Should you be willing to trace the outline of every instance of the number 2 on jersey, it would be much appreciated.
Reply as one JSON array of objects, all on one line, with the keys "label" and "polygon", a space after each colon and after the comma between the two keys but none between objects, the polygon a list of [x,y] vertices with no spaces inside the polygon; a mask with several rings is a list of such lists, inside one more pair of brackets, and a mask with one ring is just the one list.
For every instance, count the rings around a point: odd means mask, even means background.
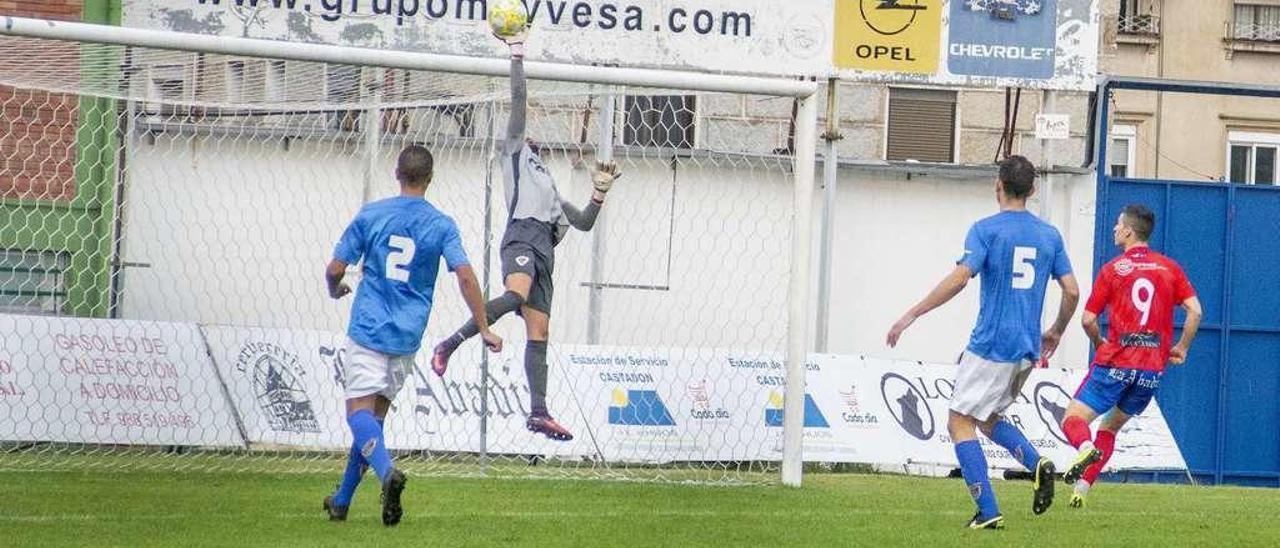
[{"label": "number 2 on jersey", "polygon": [[1037,248],[1031,247],[1023,247],[1019,246],[1014,248],[1013,260],[1012,285],[1013,289],[1025,290],[1030,289],[1034,286],[1036,275],[1034,261],[1037,256]]},{"label": "number 2 on jersey", "polygon": [[384,275],[387,279],[408,283],[410,278],[410,273],[407,267],[411,262],[416,250],[415,242],[411,238],[395,235],[391,235],[388,246],[392,250],[387,257]]}]

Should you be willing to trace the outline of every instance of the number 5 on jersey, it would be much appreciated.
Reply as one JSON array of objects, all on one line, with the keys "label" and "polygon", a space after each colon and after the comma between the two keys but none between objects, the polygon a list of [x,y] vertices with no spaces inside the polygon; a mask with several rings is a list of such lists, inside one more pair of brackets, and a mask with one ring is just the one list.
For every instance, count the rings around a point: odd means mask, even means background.
[{"label": "number 5 on jersey", "polygon": [[392,234],[389,240],[388,247],[393,251],[387,254],[384,276],[388,279],[408,283],[410,279],[410,273],[407,267],[411,262],[416,250],[415,242],[409,238]]},{"label": "number 5 on jersey", "polygon": [[1037,256],[1037,248],[1031,247],[1015,247],[1013,256],[1012,275],[1011,281],[1013,289],[1024,290],[1030,289],[1034,286],[1036,275],[1034,262]]}]

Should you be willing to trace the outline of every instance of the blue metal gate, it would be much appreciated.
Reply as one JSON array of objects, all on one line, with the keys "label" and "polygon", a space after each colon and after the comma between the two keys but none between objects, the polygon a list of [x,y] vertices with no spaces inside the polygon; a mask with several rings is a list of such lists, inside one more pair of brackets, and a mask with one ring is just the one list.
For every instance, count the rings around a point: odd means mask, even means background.
[{"label": "blue metal gate", "polygon": [[[1098,190],[1094,262],[1095,272],[1118,253],[1111,240],[1111,230],[1122,208],[1128,203],[1141,202],[1157,213],[1157,225],[1151,245],[1182,263],[1204,306],[1204,322],[1185,366],[1169,368],[1157,398],[1196,481],[1280,487],[1280,364],[1280,187],[1228,183],[1110,178],[1106,172],[1109,93],[1120,89],[1280,98],[1280,88],[1132,79],[1114,79],[1104,82],[1098,94]],[[1179,310],[1176,326],[1182,326],[1182,314]]]}]

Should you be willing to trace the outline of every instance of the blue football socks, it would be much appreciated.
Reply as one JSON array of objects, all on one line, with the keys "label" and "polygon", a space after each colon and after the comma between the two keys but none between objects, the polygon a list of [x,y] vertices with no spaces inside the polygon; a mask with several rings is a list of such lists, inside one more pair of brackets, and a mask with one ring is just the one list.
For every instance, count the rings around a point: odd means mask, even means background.
[{"label": "blue football socks", "polygon": [[1004,448],[1029,471],[1034,470],[1040,459],[1040,455],[1018,428],[1005,419],[1002,419],[995,424],[990,436],[991,440]]},{"label": "blue football socks", "polygon": [[982,516],[988,518],[996,516],[999,512],[997,502],[988,477],[988,471],[986,459],[981,446],[977,439],[955,443],[955,452],[959,461],[963,477],[971,495],[974,499]]}]

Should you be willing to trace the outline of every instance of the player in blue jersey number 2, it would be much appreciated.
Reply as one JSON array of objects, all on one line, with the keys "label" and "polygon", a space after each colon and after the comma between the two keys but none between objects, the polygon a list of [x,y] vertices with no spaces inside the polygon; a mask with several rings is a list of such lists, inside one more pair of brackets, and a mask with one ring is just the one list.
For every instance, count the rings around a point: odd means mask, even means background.
[{"label": "player in blue jersey number 2", "polygon": [[433,175],[433,157],[425,147],[414,145],[401,151],[395,172],[401,188],[400,195],[364,205],[343,233],[325,273],[331,298],[338,299],[352,292],[342,281],[348,267],[363,260],[361,281],[351,310],[344,371],[347,420],[354,438],[343,479],[335,493],[324,499],[324,508],[332,521],[345,520],[356,488],[366,468],[373,468],[382,485],[382,521],[387,526],[398,524],[402,515],[400,500],[406,481],[404,474],[394,467],[385,442],[383,426],[390,404],[414,366],[413,357],[418,352],[433,302],[435,285],[441,258],[458,279],[459,287],[485,344],[493,351],[501,351],[503,341],[489,330],[482,291],[465,254],[455,222],[423,198]]}]

